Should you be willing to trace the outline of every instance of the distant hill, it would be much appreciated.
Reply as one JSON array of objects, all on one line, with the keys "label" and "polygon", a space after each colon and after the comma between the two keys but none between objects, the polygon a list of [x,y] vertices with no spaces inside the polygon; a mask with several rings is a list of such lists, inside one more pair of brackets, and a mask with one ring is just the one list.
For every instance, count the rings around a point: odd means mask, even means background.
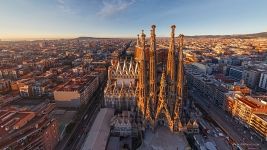
[{"label": "distant hill", "polygon": [[226,35],[201,35],[191,36],[187,36],[185,37],[194,38],[242,38],[246,39],[253,38],[267,38],[267,32],[259,32],[261,33],[246,34],[242,34]]},{"label": "distant hill", "polygon": [[99,39],[130,39],[128,38],[112,38],[98,37],[79,37],[74,39],[81,40],[86,40]]},{"label": "distant hill", "polygon": [[97,39],[99,38],[91,37],[79,37],[74,39],[81,40],[86,40],[93,39]]},{"label": "distant hill", "polygon": [[[239,38],[243,39],[256,38],[267,38],[267,32],[259,32],[261,33],[245,34],[241,34],[225,35],[203,35],[187,36],[186,34],[186,37],[191,38]],[[97,37],[79,37],[74,39],[80,40],[84,40],[101,39],[135,39],[133,38],[107,38],[101,37],[103,38]],[[157,37],[160,38],[169,38],[167,37]]]},{"label": "distant hill", "polygon": [[95,37],[93,37],[79,37],[76,39],[91,39]]},{"label": "distant hill", "polygon": [[245,37],[265,37],[266,39],[267,35],[267,32],[263,32],[259,33],[249,34],[242,35]]}]

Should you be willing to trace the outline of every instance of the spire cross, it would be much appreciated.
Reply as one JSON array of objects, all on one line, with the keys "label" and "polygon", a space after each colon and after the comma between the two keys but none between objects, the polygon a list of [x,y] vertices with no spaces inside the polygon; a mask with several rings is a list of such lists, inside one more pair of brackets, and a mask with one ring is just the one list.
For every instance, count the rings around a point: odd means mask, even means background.
[{"label": "spire cross", "polygon": [[139,46],[140,45],[140,41],[139,34],[137,34],[137,41],[136,45]]},{"label": "spire cross", "polygon": [[184,36],[185,35],[181,34],[179,36],[179,42],[180,46],[183,46]]},{"label": "spire cross", "polygon": [[154,35],[155,35],[155,30],[156,26],[154,25],[151,26],[152,30],[151,28],[151,34]]},{"label": "spire cross", "polygon": [[146,35],[144,34],[144,30],[142,30],[142,35],[141,33],[142,40],[141,38],[142,46],[145,46],[145,39]]},{"label": "spire cross", "polygon": [[171,28],[172,29],[171,36],[172,37],[174,38],[176,26],[174,25],[172,25]]}]

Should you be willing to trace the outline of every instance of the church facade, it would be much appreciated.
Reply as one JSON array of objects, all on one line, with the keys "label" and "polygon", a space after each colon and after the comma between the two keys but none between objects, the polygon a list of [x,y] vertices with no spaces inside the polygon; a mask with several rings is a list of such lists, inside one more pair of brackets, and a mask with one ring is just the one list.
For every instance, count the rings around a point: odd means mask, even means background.
[{"label": "church facade", "polygon": [[[184,86],[183,41],[183,35],[179,35],[179,39],[175,37],[175,25],[171,26],[171,34],[166,64],[158,64],[156,57],[157,50],[156,33],[155,35],[156,26],[152,24],[149,44],[146,43],[146,36],[142,30],[142,32],[136,43],[136,54],[134,61],[131,59],[130,61],[118,62],[109,68],[109,77],[107,86],[104,92],[105,102],[105,106],[121,110],[129,110],[136,111],[137,115],[142,118],[144,127],[154,130],[156,129],[158,125],[168,126],[171,131],[176,132],[181,131],[182,127],[181,120],[182,110],[184,99]],[[149,46],[149,58],[146,58],[146,50]],[[160,74],[158,74],[158,68],[163,68]]]},{"label": "church facade", "polygon": [[112,62],[112,65],[109,67],[108,72],[108,78],[107,85],[104,91],[104,103],[105,107],[112,108],[113,108],[120,111],[127,110],[134,110],[136,107],[136,101],[138,88],[137,85],[138,64],[136,63],[131,59],[130,61],[124,60],[123,62],[117,61],[119,62]]}]

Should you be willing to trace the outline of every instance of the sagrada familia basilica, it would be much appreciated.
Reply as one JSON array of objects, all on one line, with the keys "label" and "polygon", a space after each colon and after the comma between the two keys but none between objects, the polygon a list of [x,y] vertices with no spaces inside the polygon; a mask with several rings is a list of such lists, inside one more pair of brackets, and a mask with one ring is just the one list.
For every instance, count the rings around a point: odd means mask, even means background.
[{"label": "sagrada familia basilica", "polygon": [[[144,128],[150,128],[154,130],[160,125],[166,126],[173,132],[179,132],[182,128],[181,120],[185,98],[184,94],[185,92],[184,88],[185,84],[184,82],[183,45],[183,35],[179,35],[178,39],[175,36],[175,25],[171,26],[171,36],[169,42],[168,54],[166,63],[162,64],[157,63],[156,50],[157,46],[156,37],[156,26],[152,24],[149,44],[146,43],[146,36],[142,30],[141,36],[137,38],[135,53],[135,58],[133,59],[121,61],[112,61],[112,65],[109,67],[108,74],[108,81],[107,86],[104,92],[105,102],[104,101],[106,107],[110,107],[120,111],[129,110],[136,113],[136,114],[142,121]],[[158,68],[163,68],[158,75]],[[148,47],[149,55],[145,55]],[[149,58],[145,57],[149,56]]]}]

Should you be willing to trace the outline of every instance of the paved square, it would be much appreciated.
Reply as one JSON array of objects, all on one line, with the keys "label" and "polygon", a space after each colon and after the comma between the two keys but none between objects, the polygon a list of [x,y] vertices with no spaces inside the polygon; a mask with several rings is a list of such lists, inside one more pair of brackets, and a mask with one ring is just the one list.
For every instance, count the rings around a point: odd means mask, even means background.
[{"label": "paved square", "polygon": [[139,150],[183,150],[187,149],[188,143],[184,134],[182,133],[173,133],[166,127],[160,127],[158,128],[157,128],[155,133],[149,130],[150,131],[146,131],[145,136],[143,143],[140,147]]}]

